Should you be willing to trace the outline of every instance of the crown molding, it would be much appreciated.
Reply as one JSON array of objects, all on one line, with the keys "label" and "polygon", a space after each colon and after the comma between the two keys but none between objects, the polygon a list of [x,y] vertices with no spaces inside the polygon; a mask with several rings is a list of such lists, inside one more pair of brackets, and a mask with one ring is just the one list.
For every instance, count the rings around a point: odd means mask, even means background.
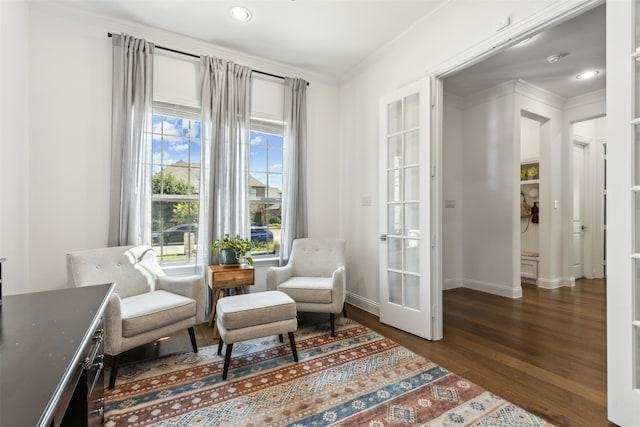
[{"label": "crown molding", "polygon": [[606,103],[606,89],[601,89],[596,91],[591,92],[567,99],[564,106],[565,109],[570,109],[574,108],[581,107],[598,103]]},{"label": "crown molding", "polygon": [[515,90],[516,94],[526,97],[532,100],[540,102],[557,109],[563,110],[566,102],[566,98],[544,89],[537,86],[524,80],[518,80],[515,86]]}]

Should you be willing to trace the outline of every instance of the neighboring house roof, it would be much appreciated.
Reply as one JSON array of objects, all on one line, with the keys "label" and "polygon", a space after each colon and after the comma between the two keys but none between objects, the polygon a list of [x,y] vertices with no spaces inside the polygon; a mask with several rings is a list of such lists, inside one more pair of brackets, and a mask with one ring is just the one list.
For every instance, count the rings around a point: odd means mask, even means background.
[{"label": "neighboring house roof", "polygon": [[189,163],[182,160],[180,160],[175,163],[165,167],[162,169],[161,173],[174,175],[178,179],[186,182],[190,184],[194,189],[197,195],[199,189],[200,171],[200,164],[191,164],[191,167],[189,167]]},{"label": "neighboring house roof", "polygon": [[[170,174],[174,175],[177,179],[187,182],[194,187],[196,194],[199,192],[200,164],[192,164],[189,168],[189,163],[182,160],[180,160],[175,163],[164,167],[159,173]],[[266,185],[252,175],[249,175],[249,184],[250,188],[265,188],[265,197],[280,198],[283,193],[280,189],[273,187],[266,187]]]}]

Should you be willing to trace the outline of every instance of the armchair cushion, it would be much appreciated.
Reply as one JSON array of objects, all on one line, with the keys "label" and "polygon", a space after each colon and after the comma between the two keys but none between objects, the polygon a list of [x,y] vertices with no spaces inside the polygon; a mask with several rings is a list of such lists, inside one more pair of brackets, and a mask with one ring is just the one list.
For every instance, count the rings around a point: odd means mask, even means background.
[{"label": "armchair cushion", "polygon": [[122,336],[127,337],[132,337],[148,331],[155,330],[182,320],[188,319],[196,315],[196,300],[161,290],[137,295],[127,298],[121,299],[122,325]]},{"label": "armchair cushion", "polygon": [[278,285],[277,289],[285,293],[298,303],[309,303],[330,304],[333,300],[333,281],[332,277],[293,277]]}]

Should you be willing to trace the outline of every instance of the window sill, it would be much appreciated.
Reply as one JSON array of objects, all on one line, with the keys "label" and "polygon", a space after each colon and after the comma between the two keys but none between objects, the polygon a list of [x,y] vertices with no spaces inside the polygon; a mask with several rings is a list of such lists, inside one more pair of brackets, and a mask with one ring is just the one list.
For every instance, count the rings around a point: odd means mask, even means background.
[{"label": "window sill", "polygon": [[173,265],[169,264],[161,265],[161,269],[169,276],[181,276],[198,274],[197,268],[194,262],[187,264]]},{"label": "window sill", "polygon": [[277,257],[269,257],[271,258],[266,258],[254,259],[254,267],[257,268],[261,268],[275,266],[279,266],[279,258]]},{"label": "window sill", "polygon": [[[187,264],[178,264],[180,265],[173,264],[169,264],[161,265],[162,270],[169,276],[181,276],[198,274],[198,269],[195,263],[191,263]],[[254,268],[265,268],[273,266],[279,266],[279,257],[270,257],[266,258],[254,259]]]}]

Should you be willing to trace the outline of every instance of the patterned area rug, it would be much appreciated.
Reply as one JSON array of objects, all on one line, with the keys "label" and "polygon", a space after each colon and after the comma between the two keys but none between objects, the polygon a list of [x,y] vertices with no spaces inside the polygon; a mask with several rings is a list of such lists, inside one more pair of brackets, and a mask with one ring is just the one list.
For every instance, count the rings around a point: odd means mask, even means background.
[{"label": "patterned area rug", "polygon": [[367,426],[374,427],[392,425],[519,427],[550,426],[545,421],[402,347],[396,343],[348,319],[341,318],[334,338],[330,337],[328,323],[299,328],[295,335],[300,361],[293,363],[288,340],[282,345],[276,336],[235,344],[227,381],[222,381],[223,357],[217,355],[217,346],[201,348],[198,354],[186,353],[143,363],[121,366],[115,389],[106,392],[105,410],[105,427],[131,426],[197,427],[212,426]]}]

